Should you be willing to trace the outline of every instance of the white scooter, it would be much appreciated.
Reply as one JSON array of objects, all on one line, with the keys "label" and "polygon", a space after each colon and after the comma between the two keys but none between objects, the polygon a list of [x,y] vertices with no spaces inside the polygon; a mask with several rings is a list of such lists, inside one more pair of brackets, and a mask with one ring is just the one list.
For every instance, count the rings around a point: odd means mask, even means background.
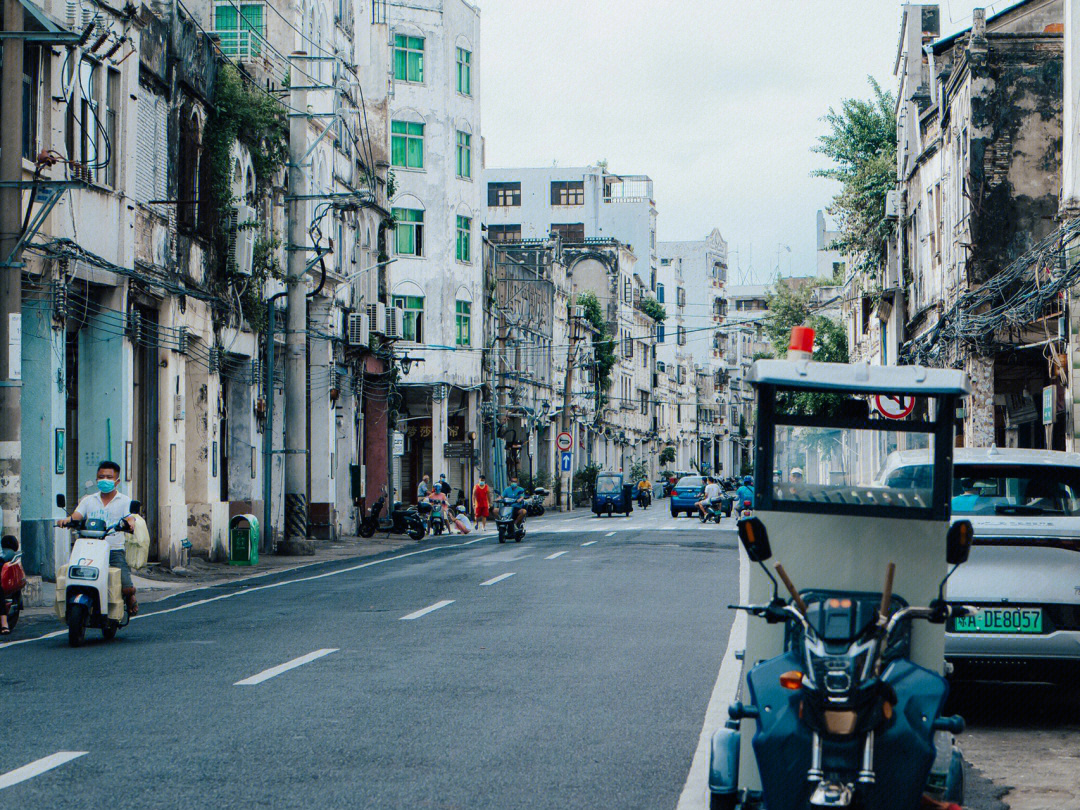
[{"label": "white scooter", "polygon": [[[109,567],[110,548],[106,536],[113,531],[128,532],[128,515],[111,530],[102,519],[88,519],[70,522],[69,527],[78,533],[71,551],[68,565],[62,566],[57,573],[55,610],[59,618],[67,623],[69,645],[76,648],[82,645],[87,627],[100,628],[106,641],[112,640],[120,627],[126,626],[129,621],[127,606],[122,594],[120,569]],[[131,514],[137,514],[140,509],[139,501],[131,501]],[[61,493],[57,498],[57,506],[64,509],[65,499]]]}]

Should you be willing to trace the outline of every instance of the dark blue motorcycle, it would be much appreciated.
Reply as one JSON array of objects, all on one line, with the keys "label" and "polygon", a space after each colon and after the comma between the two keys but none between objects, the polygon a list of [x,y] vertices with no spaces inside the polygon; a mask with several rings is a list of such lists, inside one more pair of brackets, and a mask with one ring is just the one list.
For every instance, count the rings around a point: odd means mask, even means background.
[{"label": "dark blue motorcycle", "polygon": [[[772,553],[762,520],[753,518],[739,522],[739,536],[751,561],[759,564],[773,583],[773,597],[768,605],[730,607],[743,610],[772,624],[785,624],[784,653],[754,666],[747,675],[748,701],[731,704],[729,722],[713,736],[709,780],[711,809],[803,810],[819,807],[843,807],[870,810],[914,810],[963,801],[963,763],[952,737],[964,729],[963,719],[942,716],[949,686],[942,676],[909,661],[910,623],[915,618],[938,624],[975,612],[974,608],[945,603],[943,579],[936,598],[926,607],[913,607],[891,592],[895,566],[890,563],[882,593],[822,591],[799,592],[779,562],[774,567],[792,597],[790,603],[779,597],[776,580],[764,565]],[[757,727],[752,740],[762,790],[738,790],[740,724],[749,717]],[[953,570],[967,559],[974,533],[970,522],[953,523],[947,535],[947,560]]]}]

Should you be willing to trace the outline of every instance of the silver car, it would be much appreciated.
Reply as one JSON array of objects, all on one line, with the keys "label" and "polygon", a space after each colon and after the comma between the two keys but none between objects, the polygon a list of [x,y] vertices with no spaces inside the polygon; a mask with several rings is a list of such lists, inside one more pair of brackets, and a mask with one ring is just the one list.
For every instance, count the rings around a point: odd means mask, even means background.
[{"label": "silver car", "polygon": [[[949,622],[944,653],[959,677],[1058,680],[1080,671],[1080,454],[1012,448],[960,449],[954,456],[953,519],[971,520],[976,538],[969,560],[948,580],[947,601],[981,606],[979,615]],[[884,478],[915,481],[930,474],[925,451],[903,451],[889,457]]]}]

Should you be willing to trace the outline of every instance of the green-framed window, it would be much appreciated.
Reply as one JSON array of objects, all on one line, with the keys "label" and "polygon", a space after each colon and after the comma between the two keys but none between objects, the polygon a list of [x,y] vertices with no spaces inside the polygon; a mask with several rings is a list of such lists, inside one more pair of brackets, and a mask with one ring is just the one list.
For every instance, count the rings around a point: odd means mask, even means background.
[{"label": "green-framed window", "polygon": [[458,261],[465,262],[471,262],[471,218],[458,215],[456,219],[457,223],[456,257]]},{"label": "green-framed window", "polygon": [[457,131],[457,176],[461,178],[471,178],[471,135],[461,131]]},{"label": "green-framed window", "polygon": [[260,56],[262,40],[265,36],[265,3],[234,3],[230,1],[215,6],[214,31],[220,36],[220,46],[223,54],[228,57],[243,58]]},{"label": "green-framed window", "polygon": [[400,311],[401,325],[401,337],[405,340],[419,343],[423,343],[423,322],[424,296],[393,296],[392,305]]},{"label": "green-framed window", "polygon": [[471,302],[467,301],[459,300],[456,303],[456,346],[471,346]]},{"label": "green-framed window", "polygon": [[462,94],[467,96],[471,96],[471,52],[460,47],[456,49],[457,59],[457,91]]},{"label": "green-framed window", "polygon": [[403,35],[395,35],[394,42],[394,76],[397,81],[420,83],[424,82],[424,55],[425,39],[421,37],[415,37]]},{"label": "green-framed window", "polygon": [[423,231],[424,211],[419,209],[399,208],[392,208],[392,214],[396,222],[395,233],[395,251],[397,255],[423,257]]},{"label": "green-framed window", "polygon": [[424,139],[425,125],[420,123],[401,121],[391,121],[392,152],[392,165],[396,167],[416,169],[422,169],[424,165]]}]

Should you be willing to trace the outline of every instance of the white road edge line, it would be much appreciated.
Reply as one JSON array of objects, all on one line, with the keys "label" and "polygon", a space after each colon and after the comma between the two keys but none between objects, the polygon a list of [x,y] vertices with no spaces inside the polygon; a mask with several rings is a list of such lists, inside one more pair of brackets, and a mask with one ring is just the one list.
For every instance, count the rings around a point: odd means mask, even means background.
[{"label": "white road edge line", "polygon": [[286,672],[330,654],[336,652],[339,648],[328,648],[317,650],[274,667],[270,668],[248,678],[238,681],[233,685],[242,686],[256,685]]},{"label": "white road edge line", "polygon": [[490,586],[514,576],[515,572],[507,572],[494,577],[479,584],[482,586]]},{"label": "white road edge line", "polygon": [[599,541],[593,540],[593,541],[589,541],[582,544],[581,543],[582,547],[585,547],[590,546],[598,542]]},{"label": "white road edge line", "polygon": [[456,600],[442,600],[427,607],[401,617],[401,620],[414,620],[453,603]]},{"label": "white road edge line", "polygon": [[546,560],[551,560],[559,557],[569,552],[565,551],[559,551],[545,557]]},{"label": "white road edge line", "polygon": [[[703,726],[685,785],[679,799],[676,810],[702,810],[707,807],[707,773],[712,734],[722,726],[726,713],[726,708],[736,697],[742,670],[742,662],[735,658],[735,650],[745,648],[747,620],[747,613],[737,610],[716,682],[708,705]],[[746,604],[748,599],[749,579],[749,560],[740,550],[739,554],[740,604]]]},{"label": "white road edge line", "polygon": [[[259,585],[204,599],[198,600],[171,608],[142,614],[130,618],[134,621],[164,615],[198,606],[278,587],[321,579],[348,573],[366,568],[391,562],[409,557],[441,550],[458,548],[468,543],[433,546],[406,553],[367,562],[337,570],[264,585]],[[66,634],[67,630],[63,629],[39,636],[7,642],[0,645],[0,650],[12,646],[58,637]],[[186,591],[181,593],[191,593],[216,587],[222,582]],[[180,594],[171,594],[167,599]],[[145,603],[151,605],[156,603]]]},{"label": "white road edge line", "polygon": [[0,776],[0,790],[30,779],[89,753],[84,751],[61,751],[37,760]]}]

